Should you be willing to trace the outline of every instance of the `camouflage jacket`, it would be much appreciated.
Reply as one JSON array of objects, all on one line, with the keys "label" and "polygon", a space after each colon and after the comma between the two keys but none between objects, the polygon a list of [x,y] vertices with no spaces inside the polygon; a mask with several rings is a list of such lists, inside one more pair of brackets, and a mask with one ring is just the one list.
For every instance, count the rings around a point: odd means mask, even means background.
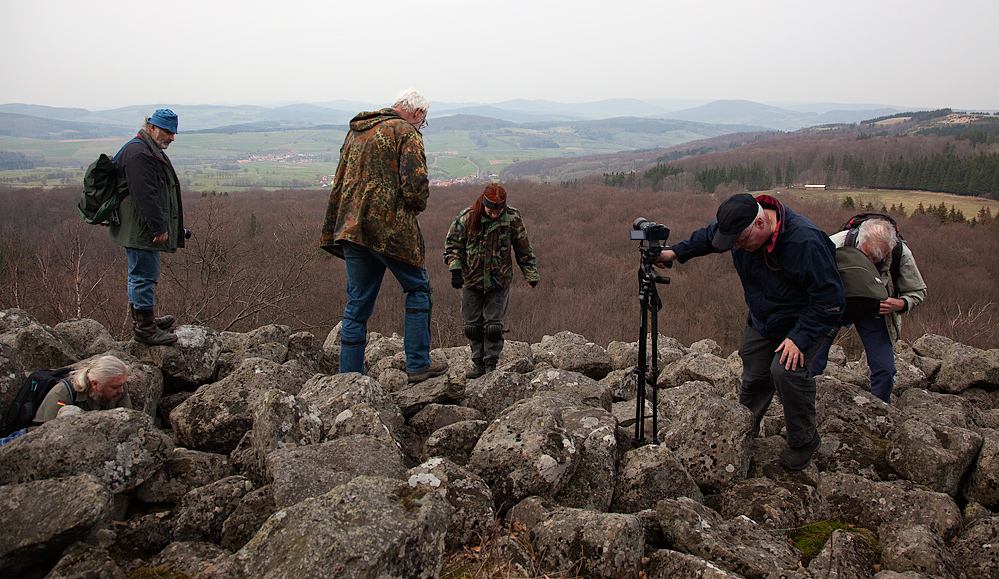
[{"label": "camouflage jacket", "polygon": [[506,211],[494,220],[484,214],[479,230],[474,234],[467,233],[472,208],[467,208],[460,212],[450,227],[445,242],[444,260],[450,270],[461,269],[465,287],[485,292],[492,289],[509,287],[513,280],[511,249],[527,282],[540,280],[535,257],[520,213],[516,208],[508,207]]},{"label": "camouflage jacket", "polygon": [[388,108],[373,112],[363,112],[354,117],[340,152],[340,157],[322,229],[320,247],[339,257],[344,257],[340,241],[350,241],[405,263],[421,267],[425,264],[424,241],[416,218],[417,214],[426,208],[429,191],[428,173],[422,135],[393,109]]}]

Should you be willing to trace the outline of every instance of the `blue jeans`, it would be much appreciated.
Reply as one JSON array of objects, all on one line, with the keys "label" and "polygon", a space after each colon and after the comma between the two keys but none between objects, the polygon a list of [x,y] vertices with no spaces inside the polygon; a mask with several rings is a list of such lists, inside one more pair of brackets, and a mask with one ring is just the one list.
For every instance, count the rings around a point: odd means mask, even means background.
[{"label": "blue jeans", "polygon": [[[893,346],[884,318],[880,316],[872,319],[859,321],[854,324],[864,346],[868,364],[871,372],[870,379],[870,390],[873,395],[890,404],[896,370],[894,358]],[[830,336],[823,343],[811,366],[811,376],[822,374],[826,366],[829,352],[834,336]]]},{"label": "blue jeans", "polygon": [[125,247],[128,263],[128,276],[127,291],[128,297],[134,308],[139,309],[146,309],[155,307],[155,300],[152,288],[157,285],[160,274],[160,252],[156,251],[131,248]]},{"label": "blue jeans", "polygon": [[404,342],[407,373],[421,372],[430,367],[430,317],[431,301],[429,280],[425,269],[390,258],[360,245],[348,242],[341,242],[346,263],[347,275],[346,291],[348,302],[345,308],[341,328],[340,372],[364,372],[364,354],[367,332],[366,323],[372,313],[385,270],[391,271],[407,295],[405,303]]}]

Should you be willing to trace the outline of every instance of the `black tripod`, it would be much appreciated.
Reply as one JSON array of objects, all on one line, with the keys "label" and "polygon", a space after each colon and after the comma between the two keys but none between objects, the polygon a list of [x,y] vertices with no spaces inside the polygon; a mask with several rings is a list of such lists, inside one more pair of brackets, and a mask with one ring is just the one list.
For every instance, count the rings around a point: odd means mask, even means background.
[{"label": "black tripod", "polygon": [[[669,229],[662,225],[650,223],[640,218],[635,221],[632,239],[640,239],[641,266],[639,270],[639,295],[641,311],[641,321],[637,373],[637,388],[635,434],[633,440],[633,447],[643,446],[647,443],[644,430],[646,391],[646,385],[651,386],[652,417],[652,444],[659,444],[657,436],[658,427],[657,414],[657,384],[659,372],[658,331],[658,312],[663,307],[656,284],[670,284],[670,278],[658,274],[654,268],[660,253],[669,247],[662,244],[668,237]],[[648,334],[651,334],[651,369],[649,363]],[[666,267],[671,267],[672,262],[665,262]]]}]

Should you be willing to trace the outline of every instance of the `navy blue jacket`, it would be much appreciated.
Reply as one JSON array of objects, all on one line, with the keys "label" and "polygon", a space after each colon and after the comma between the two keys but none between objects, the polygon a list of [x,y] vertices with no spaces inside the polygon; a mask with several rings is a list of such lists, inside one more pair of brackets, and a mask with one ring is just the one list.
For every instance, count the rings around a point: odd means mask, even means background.
[{"label": "navy blue jacket", "polygon": [[[763,336],[777,341],[789,337],[800,350],[807,351],[830,329],[838,326],[845,304],[844,288],[836,265],[835,247],[827,235],[805,217],[795,213],[770,196],[761,194],[756,200],[766,209],[776,209],[778,218],[775,240],[752,252],[740,249],[731,250],[734,264],[742,282],[753,325]],[[696,257],[719,252],[710,244],[717,230],[717,221],[712,221],[708,226],[693,232],[689,238],[671,247],[680,263]]]}]

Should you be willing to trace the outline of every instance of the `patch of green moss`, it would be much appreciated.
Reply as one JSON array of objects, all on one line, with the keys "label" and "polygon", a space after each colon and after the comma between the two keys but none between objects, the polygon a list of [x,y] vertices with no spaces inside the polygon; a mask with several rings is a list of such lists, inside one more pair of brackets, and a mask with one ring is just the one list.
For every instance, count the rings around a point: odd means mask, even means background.
[{"label": "patch of green moss", "polygon": [[880,554],[880,547],[876,538],[870,531],[837,521],[822,521],[799,527],[790,537],[795,547],[802,552],[802,564],[806,565],[819,554],[834,531],[839,529],[860,535],[869,542],[874,550]]}]

